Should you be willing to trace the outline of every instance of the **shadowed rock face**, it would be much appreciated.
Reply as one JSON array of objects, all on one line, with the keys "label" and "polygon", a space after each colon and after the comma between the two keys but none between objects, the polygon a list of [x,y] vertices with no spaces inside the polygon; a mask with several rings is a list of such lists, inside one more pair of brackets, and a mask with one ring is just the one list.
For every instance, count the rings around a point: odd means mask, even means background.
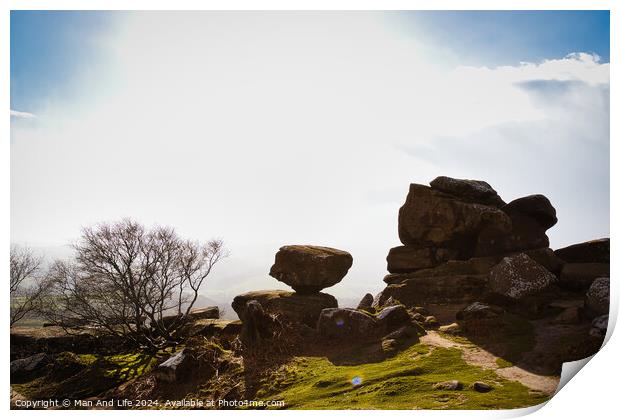
[{"label": "shadowed rock face", "polygon": [[597,278],[592,284],[586,294],[585,303],[585,308],[588,315],[594,317],[607,314],[609,313],[610,297],[610,278]]},{"label": "shadowed rock face", "polygon": [[373,317],[358,310],[342,308],[331,308],[322,310],[318,323],[318,330],[321,335],[334,338],[356,338],[354,339],[374,338],[378,331],[378,325]]},{"label": "shadowed rock face", "polygon": [[539,224],[544,230],[548,229],[556,224],[558,220],[556,216],[556,211],[549,200],[543,195],[538,194],[522,197],[514,200],[502,208],[504,212],[510,215],[518,213],[528,216]]},{"label": "shadowed rock face", "polygon": [[307,245],[292,245],[281,247],[275,258],[275,262],[270,271],[269,275],[290,286],[300,294],[311,294],[316,293],[325,288],[338,284],[347,273],[353,262],[353,258],[348,252],[332,248]]},{"label": "shadowed rock face", "polygon": [[321,312],[325,308],[338,308],[338,303],[335,297],[324,293],[319,293],[312,295],[305,295],[283,290],[264,290],[262,291],[253,291],[235,297],[232,303],[232,307],[238,315],[241,320],[245,322],[246,314],[246,306],[248,302],[254,300],[260,303],[265,312],[272,315],[285,322],[301,324],[305,324],[314,328]]},{"label": "shadowed rock face", "polygon": [[610,263],[610,238],[603,238],[582,243],[576,244],[563,248],[555,250],[556,255],[564,261],[568,263]]},{"label": "shadowed rock face", "polygon": [[421,245],[434,246],[451,249],[456,249],[465,253],[473,254],[478,241],[478,236],[483,232],[492,232],[497,235],[509,233],[512,225],[509,217],[502,211],[494,207],[482,204],[462,201],[455,197],[419,184],[411,184],[408,196],[404,204],[399,211],[399,235],[401,242],[405,245],[420,247]]},{"label": "shadowed rock face", "polygon": [[434,189],[454,196],[464,200],[500,207],[506,204],[493,188],[486,181],[473,180],[457,179],[444,176],[439,176],[430,182],[430,186]]},{"label": "shadowed rock face", "polygon": [[553,284],[557,282],[557,278],[550,272],[525,254],[521,253],[510,257],[506,257],[497,265],[492,269],[489,275],[489,289],[492,292],[510,299],[519,300],[526,297],[538,294],[545,291]]}]

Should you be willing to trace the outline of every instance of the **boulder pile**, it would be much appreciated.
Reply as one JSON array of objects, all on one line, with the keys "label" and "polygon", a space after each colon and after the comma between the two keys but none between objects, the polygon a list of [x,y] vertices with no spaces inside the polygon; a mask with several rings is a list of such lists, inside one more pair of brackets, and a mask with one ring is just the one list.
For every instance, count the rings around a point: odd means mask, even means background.
[{"label": "boulder pile", "polygon": [[[549,240],[546,231],[558,222],[556,210],[545,196],[538,194],[522,197],[506,203],[490,185],[483,181],[459,179],[440,176],[427,185],[411,184],[405,202],[398,212],[398,235],[402,245],[390,249],[387,256],[387,274],[383,280],[388,286],[373,299],[373,307],[382,307],[390,298],[409,307],[443,304],[462,304],[461,320],[478,319],[479,312],[484,314],[485,324],[499,312],[478,309],[502,307],[532,317],[538,317],[548,309],[549,303],[564,293],[583,293],[585,311],[590,317],[599,316],[608,311],[609,269],[609,239],[601,239],[574,245],[554,251],[549,248]],[[473,329],[482,329],[480,325],[473,325]]]},{"label": "boulder pile", "polygon": [[275,257],[275,261],[268,274],[289,286],[295,291],[273,290],[252,291],[235,297],[231,305],[243,323],[242,336],[254,341],[269,334],[265,324],[275,324],[267,321],[268,316],[277,323],[300,325],[316,328],[322,310],[326,308],[338,308],[338,303],[335,297],[320,291],[338,283],[345,277],[354,260],[348,252],[332,248],[308,245],[290,245],[281,247]]}]

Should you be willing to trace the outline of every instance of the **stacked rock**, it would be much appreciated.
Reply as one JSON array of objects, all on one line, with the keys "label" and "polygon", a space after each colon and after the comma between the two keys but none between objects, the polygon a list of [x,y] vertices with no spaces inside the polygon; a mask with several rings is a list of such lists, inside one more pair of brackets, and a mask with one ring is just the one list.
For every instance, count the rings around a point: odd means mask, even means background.
[{"label": "stacked rock", "polygon": [[[556,282],[556,275],[561,269],[562,263],[549,248],[549,240],[545,232],[557,222],[556,211],[547,198],[540,194],[523,197],[506,204],[492,187],[484,181],[457,179],[441,176],[431,182],[429,186],[411,183],[408,195],[398,214],[398,235],[403,245],[390,249],[387,258],[388,275],[383,279],[389,286],[375,298],[374,306],[381,306],[390,296],[407,305],[454,302],[471,303],[481,299],[491,291],[518,300],[547,289]],[[521,267],[519,272],[542,279],[531,284],[526,279],[527,287],[520,284],[521,277],[497,280],[489,286],[489,273],[498,263],[507,269],[516,265]]]},{"label": "stacked rock", "polygon": [[246,308],[250,302],[257,302],[266,313],[283,322],[294,324],[304,324],[315,329],[321,311],[326,308],[338,308],[336,297],[319,291],[325,288],[335,285],[343,279],[352,265],[353,259],[348,252],[332,248],[308,245],[290,245],[281,247],[277,253],[269,274],[273,277],[291,287],[295,292],[284,290],[273,290],[253,291],[235,297],[231,305],[243,323],[248,323]]}]

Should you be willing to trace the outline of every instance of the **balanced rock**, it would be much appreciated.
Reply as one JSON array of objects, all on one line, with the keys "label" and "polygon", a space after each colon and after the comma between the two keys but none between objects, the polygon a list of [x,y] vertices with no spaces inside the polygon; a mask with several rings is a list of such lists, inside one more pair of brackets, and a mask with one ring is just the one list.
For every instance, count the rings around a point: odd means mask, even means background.
[{"label": "balanced rock", "polygon": [[467,201],[500,207],[505,204],[494,189],[486,181],[458,179],[443,176],[439,176],[429,183],[431,188],[454,196]]},{"label": "balanced rock", "polygon": [[373,317],[361,311],[345,308],[328,308],[322,310],[318,322],[318,330],[321,335],[333,338],[344,338],[360,340],[368,340],[374,338],[379,331],[377,323]]},{"label": "balanced rock", "polygon": [[555,254],[564,261],[568,263],[610,263],[610,238],[603,238],[581,243],[575,244],[567,247],[555,250]]},{"label": "balanced rock", "polygon": [[245,322],[246,316],[246,307],[248,302],[254,300],[260,303],[266,313],[273,315],[282,321],[295,324],[304,324],[314,328],[318,320],[322,310],[326,308],[338,308],[338,301],[331,295],[324,293],[319,293],[311,295],[306,295],[284,290],[262,290],[249,292],[235,297],[232,303],[232,307],[238,315],[242,322]]},{"label": "balanced rock", "polygon": [[307,245],[282,246],[275,256],[275,262],[270,271],[269,275],[290,286],[299,293],[308,294],[316,293],[323,289],[334,285],[341,281],[352,265],[353,259],[348,252],[332,248]]},{"label": "balanced rock", "polygon": [[609,278],[597,278],[592,284],[586,294],[585,303],[585,308],[588,314],[593,317],[604,315],[609,313],[610,297],[610,282]]},{"label": "balanced rock", "polygon": [[409,192],[405,202],[399,211],[398,226],[400,240],[405,245],[420,246],[420,244],[439,245],[445,248],[458,250],[464,253],[473,253],[478,242],[478,237],[483,233],[490,232],[496,235],[510,232],[512,226],[510,218],[503,212],[495,207],[483,204],[464,201],[454,196],[423,185],[411,184]]},{"label": "balanced rock", "polygon": [[503,258],[501,262],[492,269],[489,275],[489,288],[491,292],[513,300],[519,300],[545,291],[552,285],[557,282],[557,278],[545,268],[523,253],[512,256]]}]

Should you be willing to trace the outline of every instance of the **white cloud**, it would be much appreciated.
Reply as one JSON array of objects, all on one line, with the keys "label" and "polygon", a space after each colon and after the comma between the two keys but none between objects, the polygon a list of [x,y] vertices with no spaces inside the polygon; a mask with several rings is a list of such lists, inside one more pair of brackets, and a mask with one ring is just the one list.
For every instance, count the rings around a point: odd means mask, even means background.
[{"label": "white cloud", "polygon": [[436,46],[394,35],[382,22],[369,13],[246,13],[147,13],[130,15],[104,43],[105,54],[97,72],[84,72],[80,81],[85,96],[78,102],[57,104],[34,112],[45,116],[35,128],[14,123],[12,154],[12,240],[49,243],[66,242],[76,237],[82,224],[130,215],[147,223],[172,224],[187,236],[204,239],[214,235],[224,237],[234,254],[219,270],[210,287],[236,291],[279,286],[266,275],[278,246],[289,243],[318,243],[351,250],[355,265],[346,280],[332,290],[337,296],[381,289],[387,249],[398,244],[397,211],[411,182],[427,183],[437,175],[486,179],[509,201],[522,194],[545,193],[557,204],[560,223],[551,236],[556,246],[606,233],[609,219],[608,193],[604,189],[609,180],[608,82],[609,66],[586,54],[498,68],[449,67]]},{"label": "white cloud", "polygon": [[33,114],[28,112],[24,112],[20,111],[10,110],[10,116],[12,117],[26,119],[31,119],[37,117]]}]

